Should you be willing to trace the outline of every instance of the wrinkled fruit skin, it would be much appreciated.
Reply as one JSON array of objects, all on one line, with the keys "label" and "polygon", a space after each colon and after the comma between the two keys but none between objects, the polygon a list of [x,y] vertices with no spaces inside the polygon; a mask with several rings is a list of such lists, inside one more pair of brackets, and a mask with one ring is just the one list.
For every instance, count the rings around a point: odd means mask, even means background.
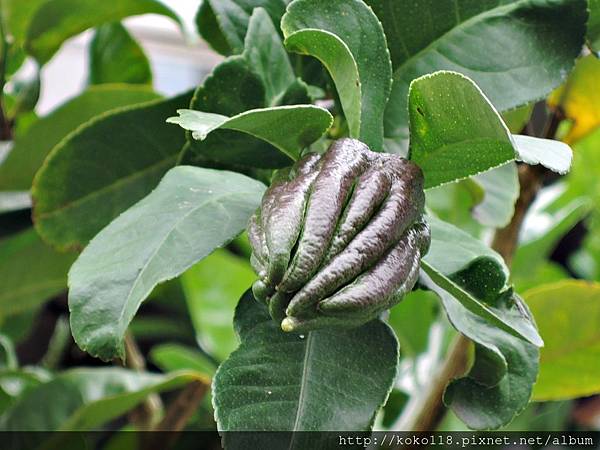
[{"label": "wrinkled fruit skin", "polygon": [[351,139],[336,140],[324,155],[308,154],[290,169],[279,172],[263,198],[260,210],[251,218],[248,231],[253,251],[251,262],[259,277],[253,286],[254,297],[268,306],[271,315],[285,331],[303,332],[331,326],[352,327],[365,323],[396,304],[413,288],[418,278],[420,261],[430,246],[430,230],[423,218],[424,198],[422,172],[415,164],[399,156],[371,152],[365,144]]}]

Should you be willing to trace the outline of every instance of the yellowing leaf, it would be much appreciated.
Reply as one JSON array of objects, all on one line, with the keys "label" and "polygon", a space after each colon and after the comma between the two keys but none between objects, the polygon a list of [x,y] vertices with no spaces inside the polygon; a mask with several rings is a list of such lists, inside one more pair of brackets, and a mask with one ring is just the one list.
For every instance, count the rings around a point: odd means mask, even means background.
[{"label": "yellowing leaf", "polygon": [[600,393],[600,327],[600,283],[592,283],[584,281],[568,280],[535,288],[525,293],[524,297],[536,319],[541,334],[545,342],[545,347],[541,349],[540,371],[533,395],[533,400],[540,401],[570,399]]},{"label": "yellowing leaf", "polygon": [[600,126],[600,88],[600,60],[593,55],[589,55],[579,60],[570,76],[565,84],[554,92],[548,99],[549,106],[554,109],[560,108],[566,117],[574,122],[572,126],[564,139],[566,143],[574,143]]}]

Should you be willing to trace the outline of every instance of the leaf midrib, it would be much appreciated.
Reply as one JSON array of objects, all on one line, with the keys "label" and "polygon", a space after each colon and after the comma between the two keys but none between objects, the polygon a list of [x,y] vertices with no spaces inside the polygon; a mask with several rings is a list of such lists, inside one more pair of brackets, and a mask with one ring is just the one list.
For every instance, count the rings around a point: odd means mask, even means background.
[{"label": "leaf midrib", "polygon": [[[182,216],[173,225],[165,234],[163,238],[152,253],[147,259],[143,266],[135,277],[135,280],[127,294],[126,298],[123,304],[125,306],[122,308],[117,323],[121,326],[125,312],[130,303],[131,297],[132,294],[149,265],[154,259],[161,249],[163,248],[164,244],[176,228],[192,214],[196,212],[197,210],[202,208],[221,199],[233,196],[243,195],[243,192],[238,191],[236,192],[230,192],[212,197],[209,199],[202,202]],[[221,202],[216,204],[221,205]],[[223,210],[228,213],[226,209]]]},{"label": "leaf midrib", "polygon": [[[313,343],[314,332],[310,332],[307,337],[303,361],[302,376],[300,390],[298,398],[298,406],[292,431],[301,431],[299,427],[300,421],[305,409],[306,403],[306,387],[312,359],[310,356]],[[289,448],[291,450],[294,448],[295,435],[293,433]]]}]

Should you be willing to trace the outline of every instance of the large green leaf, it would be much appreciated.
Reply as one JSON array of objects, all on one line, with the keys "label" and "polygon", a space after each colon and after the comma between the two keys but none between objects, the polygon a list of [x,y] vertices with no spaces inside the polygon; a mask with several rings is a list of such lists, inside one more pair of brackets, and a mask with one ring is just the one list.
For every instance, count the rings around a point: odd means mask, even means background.
[{"label": "large green leaf", "polygon": [[532,320],[523,311],[521,302],[511,297],[507,299],[505,295],[497,294],[504,286],[506,279],[497,278],[500,272],[497,266],[491,260],[485,259],[475,260],[464,272],[456,275],[469,279],[472,283],[477,285],[477,295],[462,287],[460,283],[445,276],[425,261],[422,262],[423,271],[431,278],[432,282],[449,294],[471,313],[514,337],[519,338],[538,347],[542,346],[543,342]]},{"label": "large green leaf", "polygon": [[[539,346],[543,343],[532,320],[524,320],[524,313],[518,300],[506,302],[499,292],[504,291],[508,280],[508,270],[499,255],[481,242],[459,229],[434,217],[427,217],[431,230],[431,248],[422,262],[423,269],[435,284],[449,293],[469,311],[508,333]],[[468,282],[470,290],[463,287]]]},{"label": "large green leaf", "polygon": [[230,118],[222,115],[191,110],[179,110],[180,117],[173,117],[168,119],[169,123],[178,124],[185,129],[191,131],[194,139],[205,140],[211,132],[221,129],[233,130],[243,132],[268,142],[278,149],[292,160],[299,159],[301,151],[316,141],[329,129],[333,122],[333,118],[327,110],[316,106],[308,105],[299,105],[297,106],[283,106],[264,109],[251,110]]},{"label": "large green leaf", "polygon": [[46,300],[65,290],[67,285],[67,272],[75,259],[74,255],[58,253],[42,242],[34,229],[30,229],[0,241],[0,302],[0,322],[7,317],[36,308]]},{"label": "large green leaf", "polygon": [[24,191],[30,189],[35,174],[52,148],[62,140],[67,135],[92,118],[113,109],[135,104],[156,100],[159,96],[146,87],[140,87],[120,85],[108,85],[88,88],[85,92],[69,101],[48,115],[34,122],[25,134],[17,136],[13,149],[0,168],[0,190]]},{"label": "large green leaf", "polygon": [[82,368],[65,371],[50,381],[30,390],[0,418],[0,429],[7,431],[69,431],[94,429],[107,422],[125,413],[134,407],[150,394],[174,389],[194,380],[206,381],[193,372],[179,372],[167,375],[134,372],[119,368]]},{"label": "large green leaf", "polygon": [[500,256],[479,241],[451,225],[428,216],[432,231],[432,248],[422,263],[424,270],[422,278],[426,286],[438,294],[449,318],[454,327],[476,343],[476,362],[467,376],[450,384],[444,399],[459,417],[472,428],[480,429],[497,428],[506,424],[528,404],[537,371],[538,346],[542,343],[530,313],[521,299],[507,286],[508,272]]},{"label": "large green leaf", "polygon": [[330,73],[337,87],[343,109],[349,125],[350,136],[362,140],[374,151],[381,151],[383,147],[383,113],[391,88],[392,68],[383,28],[375,15],[361,0],[332,0],[325,2],[318,0],[294,0],[289,6],[282,20],[281,27],[286,38],[285,44],[288,49],[295,52],[313,56],[320,60]]},{"label": "large green leaf", "polygon": [[184,132],[164,122],[177,109],[189,104],[190,94],[185,94],[172,99],[128,107],[100,116],[85,124],[55,147],[36,176],[32,192],[34,200],[34,220],[38,231],[44,239],[61,249],[82,248],[99,231],[122,212],[149,193],[158,183],[163,175],[173,166],[185,142]]},{"label": "large green leaf", "polygon": [[414,80],[411,84],[409,95],[409,108],[411,135],[409,157],[424,170],[425,187],[429,188],[471,176],[501,165],[515,158],[515,153],[511,136],[499,115],[481,91],[471,80],[457,73],[442,71]]},{"label": "large green leaf", "polygon": [[255,73],[259,75],[263,82],[265,93],[266,106],[275,106],[286,103],[294,93],[293,90],[299,90],[296,94],[301,96],[304,89],[304,98],[302,102],[309,103],[309,99],[306,90],[306,86],[296,78],[286,51],[274,23],[263,8],[256,8],[251,16],[242,55]]},{"label": "large green leaf", "polygon": [[279,23],[290,0],[207,0],[202,2],[196,21],[201,35],[215,50],[224,55],[239,54],[244,50],[244,40],[249,26],[250,18],[255,8],[264,8],[268,13],[274,23]]},{"label": "large green leaf", "polygon": [[90,46],[89,54],[90,60],[90,84],[116,83],[152,84],[152,74],[149,62],[143,50],[123,25],[117,22],[105,24],[97,28]]},{"label": "large green leaf", "polygon": [[500,255],[499,255],[479,240],[471,236],[457,227],[450,224],[435,217],[428,216],[427,221],[431,228],[431,246],[424,260],[434,267],[440,272],[446,276],[450,276],[464,269],[474,260],[480,258],[485,258],[491,260],[497,266],[500,273],[497,277],[501,276],[506,280],[509,275],[508,269]]},{"label": "large green leaf", "polygon": [[[279,35],[275,31],[275,27],[268,14],[261,8],[257,8],[251,16],[243,53],[229,58],[216,67],[212,73],[196,91],[190,109],[231,117],[239,115],[250,110],[290,104],[310,103],[306,84],[296,79]],[[217,130],[202,141],[190,140],[190,145],[182,157],[182,163],[202,165],[208,162],[231,168],[280,168],[290,164],[290,158],[268,142],[250,135],[232,130]],[[295,148],[294,153],[301,149]]]},{"label": "large green leaf", "polygon": [[[475,361],[468,374],[464,377],[450,382],[444,394],[444,402],[472,429],[495,429],[507,424],[526,407],[530,399],[533,385],[537,377],[539,352],[537,347],[502,331],[464,308],[453,296],[431,283],[427,283],[439,296],[452,325],[476,344]],[[530,321],[524,317],[523,321]]]},{"label": "large green leaf", "polygon": [[[264,430],[271,431],[367,430],[372,426],[376,413],[388,396],[395,376],[398,358],[398,347],[396,339],[388,326],[377,320],[351,330],[320,330],[303,335],[284,333],[270,317],[265,307],[257,302],[249,291],[242,298],[236,310],[235,325],[243,343],[219,368],[213,382],[213,396],[218,427],[222,431]],[[280,435],[278,443],[259,442],[259,448],[286,448],[293,449],[320,448],[314,443],[320,436],[299,433]],[[248,439],[257,439],[253,436],[226,434],[223,440],[227,448],[248,448]]]},{"label": "large green leaf", "polygon": [[123,355],[123,337],[129,324],[142,302],[158,283],[176,277],[216,249],[231,240],[244,229],[250,216],[259,205],[265,187],[260,183],[237,173],[182,166],[169,171],[155,191],[116,219],[92,240],[69,272],[69,299],[72,333],[79,346],[93,355],[106,360]]},{"label": "large green leaf", "polygon": [[238,341],[233,328],[234,309],[240,297],[254,281],[256,277],[247,260],[235,256],[224,250],[218,250],[210,256],[194,266],[182,275],[181,280],[192,321],[195,327],[197,339],[203,349],[220,360],[225,360],[238,345]]},{"label": "large green leaf", "polygon": [[545,341],[545,347],[541,350],[540,374],[534,390],[534,400],[542,401],[568,399],[589,396],[600,392],[600,308],[600,284],[583,281],[568,280],[535,288],[525,293],[524,297],[536,317],[540,331]]},{"label": "large green leaf", "polygon": [[93,27],[119,20],[129,16],[152,13],[167,16],[178,22],[179,20],[175,13],[159,1],[153,0],[114,0],[110,2],[99,2],[95,0],[53,0],[46,2],[37,9],[31,19],[28,26],[25,45],[29,53],[37,59],[39,63],[43,64],[50,60],[65,40]]},{"label": "large green leaf", "polygon": [[411,81],[423,75],[439,70],[453,70],[469,76],[480,86],[499,110],[504,111],[544,97],[559,84],[571,69],[583,45],[587,16],[587,2],[582,0],[441,0],[422,2],[403,0],[366,0],[382,22],[388,39],[394,70],[393,87],[386,113],[387,152],[402,152],[406,149],[408,137],[407,95]]}]

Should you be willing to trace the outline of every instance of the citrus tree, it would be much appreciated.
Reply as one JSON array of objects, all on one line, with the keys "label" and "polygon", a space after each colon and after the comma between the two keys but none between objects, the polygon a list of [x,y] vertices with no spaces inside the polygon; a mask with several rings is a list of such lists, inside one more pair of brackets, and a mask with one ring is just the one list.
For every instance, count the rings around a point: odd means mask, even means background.
[{"label": "citrus tree", "polygon": [[[1,1],[0,79],[3,90],[0,129],[6,156],[0,166],[0,347],[0,426],[1,430],[199,429],[289,431],[335,431],[540,428],[535,413],[549,401],[562,401],[552,426],[562,427],[572,399],[599,393],[600,247],[598,228],[600,125],[600,2],[593,0],[395,0],[203,0],[196,18],[199,34],[223,59],[197,89],[166,99],[152,89],[152,71],[144,52],[120,21],[128,16],[153,13],[181,22],[174,12],[155,0]],[[68,38],[94,28],[89,50],[89,85],[78,95],[45,116],[36,116],[41,71]],[[25,59],[36,61],[37,73],[25,80],[18,70]],[[289,435],[288,448],[307,448],[310,436]],[[229,435],[225,447],[246,448],[245,435]]]}]

